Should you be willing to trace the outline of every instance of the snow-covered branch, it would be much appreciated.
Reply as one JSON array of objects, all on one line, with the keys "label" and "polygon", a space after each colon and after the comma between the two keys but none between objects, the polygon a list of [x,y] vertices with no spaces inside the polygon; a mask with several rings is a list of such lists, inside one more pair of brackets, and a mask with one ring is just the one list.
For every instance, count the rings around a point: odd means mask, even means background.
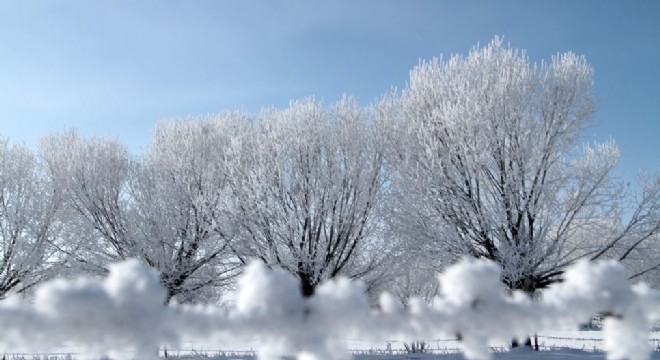
[{"label": "snow-covered branch", "polygon": [[441,290],[431,306],[421,301],[413,301],[407,310],[392,296],[383,294],[377,310],[369,306],[361,284],[344,278],[335,279],[320,285],[313,297],[304,297],[297,279],[291,274],[280,269],[269,270],[260,262],[252,263],[241,277],[235,308],[223,309],[207,306],[164,306],[165,292],[156,274],[133,261],[111,265],[109,276],[103,280],[80,279],[73,281],[56,280],[45,284],[38,289],[34,303],[27,304],[11,298],[0,303],[0,321],[3,325],[0,343],[5,351],[25,343],[55,346],[65,341],[83,346],[93,353],[132,348],[141,359],[154,358],[159,345],[175,343],[184,338],[205,338],[243,341],[258,338],[260,359],[276,359],[285,354],[297,354],[299,359],[337,359],[347,356],[335,350],[348,338],[378,339],[391,338],[456,337],[460,339],[466,357],[470,359],[489,359],[488,344],[494,342],[505,342],[513,338],[522,338],[533,332],[568,327],[576,327],[597,313],[606,315],[604,328],[605,346],[610,359],[648,359],[651,349],[646,340],[650,324],[660,319],[660,292],[628,283],[625,268],[614,262],[581,262],[568,269],[564,282],[552,285],[539,301],[532,301],[520,292],[508,293],[501,282],[499,266],[486,260],[463,260],[438,276]]}]

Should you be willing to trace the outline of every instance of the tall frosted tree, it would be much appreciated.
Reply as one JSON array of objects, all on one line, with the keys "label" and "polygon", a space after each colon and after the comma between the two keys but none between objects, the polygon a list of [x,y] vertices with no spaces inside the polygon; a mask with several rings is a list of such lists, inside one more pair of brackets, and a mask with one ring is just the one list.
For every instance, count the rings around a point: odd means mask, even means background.
[{"label": "tall frosted tree", "polygon": [[56,186],[45,176],[46,174],[37,157],[23,145],[11,145],[5,140],[0,140],[0,300],[10,293],[20,293],[54,274],[66,259],[65,253],[58,251],[68,246],[61,242],[59,235],[61,227],[58,223],[57,217],[61,199],[61,194]]},{"label": "tall frosted tree", "polygon": [[130,213],[135,239],[143,246],[144,261],[161,272],[162,280],[168,290],[168,298],[176,295],[179,301],[203,300],[218,294],[211,290],[228,284],[237,272],[239,263],[230,250],[234,234],[232,222],[233,199],[225,166],[226,150],[242,123],[242,114],[226,114],[204,119],[162,122],[157,125],[150,149],[132,178],[129,189],[132,204]]},{"label": "tall frosted tree", "polygon": [[227,137],[221,136],[220,120],[214,122],[191,121],[162,123],[157,127],[151,148],[143,159],[134,159],[122,145],[112,140],[95,138],[85,139],[72,132],[45,137],[41,143],[42,155],[49,166],[51,179],[63,193],[67,213],[65,221],[70,242],[78,244],[74,255],[80,268],[91,272],[105,273],[109,263],[135,257],[158,271],[166,289],[168,302],[175,297],[180,301],[199,300],[215,286],[224,284],[234,273],[235,266],[229,260],[229,243],[231,236],[224,221],[227,199],[221,158],[223,142]]},{"label": "tall frosted tree", "polygon": [[70,244],[76,244],[75,251],[71,255],[78,268],[93,273],[105,273],[107,263],[140,257],[139,248],[131,235],[126,210],[128,206],[127,186],[134,162],[126,148],[114,140],[100,138],[84,139],[73,130],[59,134],[49,134],[40,140],[40,155],[47,167],[50,180],[62,193],[63,198],[62,221],[66,229],[62,235]]},{"label": "tall frosted tree", "polygon": [[238,206],[237,223],[240,227],[241,237],[237,250],[241,257],[256,257],[270,265],[277,265],[294,274],[300,279],[304,296],[311,296],[318,284],[327,279],[340,275],[364,279],[369,286],[378,283],[377,271],[387,251],[377,234],[379,225],[377,214],[383,188],[383,145],[372,130],[369,112],[361,108],[355,100],[346,98],[326,110],[320,102],[309,99],[295,102],[283,110],[272,109],[264,111],[254,125],[236,145],[237,161],[233,175]]},{"label": "tall frosted tree", "polygon": [[[594,259],[606,256],[625,259],[625,251],[638,246],[658,232],[658,192],[649,191],[632,207],[624,207],[626,192],[611,174],[619,159],[619,150],[612,141],[591,145],[581,144],[581,135],[591,125],[594,112],[593,70],[583,57],[570,53],[557,55],[548,63],[532,64],[523,51],[506,46],[497,38],[486,46],[474,49],[465,57],[456,55],[447,60],[435,59],[421,63],[411,71],[409,84],[400,97],[392,100],[391,111],[380,120],[388,129],[394,150],[389,158],[397,192],[394,222],[421,249],[430,249],[447,262],[466,255],[494,260],[503,267],[504,282],[511,288],[532,291],[558,280],[564,267],[582,258]],[[616,230],[585,241],[576,241],[576,234],[603,229],[603,224],[622,220],[628,212],[634,215]]]}]

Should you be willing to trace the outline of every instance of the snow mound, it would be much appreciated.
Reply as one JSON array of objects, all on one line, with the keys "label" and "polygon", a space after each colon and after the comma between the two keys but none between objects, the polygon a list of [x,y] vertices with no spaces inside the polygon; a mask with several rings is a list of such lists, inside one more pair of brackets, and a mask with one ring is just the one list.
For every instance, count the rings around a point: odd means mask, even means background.
[{"label": "snow mound", "polygon": [[439,276],[441,292],[431,305],[414,300],[406,310],[390,295],[382,294],[379,310],[370,308],[362,285],[344,278],[335,279],[319,286],[313,298],[302,297],[298,280],[282,269],[269,269],[259,262],[250,263],[240,280],[235,307],[223,310],[212,306],[164,306],[165,290],[160,284],[158,275],[132,260],[112,265],[107,279],[56,280],[42,285],[37,291],[34,303],[23,303],[14,297],[0,302],[0,323],[4,325],[0,337],[0,351],[9,352],[14,348],[42,346],[44,350],[66,343],[85,347],[90,355],[130,350],[140,359],[155,359],[159,345],[175,345],[182,338],[213,339],[247,342],[257,338],[259,359],[278,359],[285,355],[296,355],[300,359],[343,359],[348,357],[345,340],[352,337],[373,340],[393,338],[414,339],[434,337],[458,337],[467,359],[489,359],[488,345],[560,327],[576,327],[596,313],[605,313],[604,343],[609,359],[648,359],[652,351],[647,341],[649,325],[660,319],[660,292],[641,286],[633,287],[627,279],[623,267],[613,262],[579,263],[568,270],[564,282],[551,286],[540,301],[532,301],[520,293],[507,294],[500,280],[501,272],[495,264],[481,260],[463,260]]}]

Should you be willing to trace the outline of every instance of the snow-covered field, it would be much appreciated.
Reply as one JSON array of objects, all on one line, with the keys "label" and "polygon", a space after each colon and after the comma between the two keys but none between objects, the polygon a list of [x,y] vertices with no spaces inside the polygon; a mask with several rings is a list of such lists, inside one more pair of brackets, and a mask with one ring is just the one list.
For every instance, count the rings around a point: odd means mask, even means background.
[{"label": "snow-covered field", "polygon": [[[493,351],[493,360],[521,360],[525,359],[544,360],[566,360],[581,359],[598,360],[607,358],[603,351],[588,351],[589,346],[583,342],[573,340],[572,344],[586,349],[572,348],[556,348],[552,350],[542,350],[537,352],[527,348],[521,348],[505,351]],[[450,347],[437,349],[432,347],[431,352],[422,354],[406,353],[402,351],[382,349],[372,349],[353,352],[352,358],[356,360],[430,360],[434,359],[449,360],[465,360],[463,354]],[[168,350],[168,359],[183,360],[250,360],[256,359],[255,352],[248,350],[227,350],[223,351],[198,349],[182,351]],[[67,348],[67,352],[44,354],[25,353],[5,354],[2,359],[10,360],[89,360],[85,357],[71,352],[76,349]],[[131,352],[126,352],[123,357],[114,357],[113,360],[130,360],[134,359]],[[660,360],[660,351],[654,351],[651,355],[651,360]],[[292,355],[286,359],[296,359]],[[164,358],[164,354],[161,350],[161,357]]]},{"label": "snow-covered field", "polygon": [[[553,332],[546,332],[537,335],[539,349],[545,352],[569,349],[591,352],[604,352],[602,331],[555,331]],[[198,341],[184,341],[179,349],[168,349],[168,355],[185,355],[199,353],[210,355],[225,353],[234,353],[238,354],[254,352],[258,348],[257,339],[253,343],[239,345],[235,344],[210,343]],[[398,354],[406,352],[404,341],[395,339],[372,342],[356,339],[349,339],[346,346],[354,355],[381,354],[393,353]],[[460,343],[455,339],[431,339],[425,341],[427,351],[436,354],[443,354],[460,353]],[[650,332],[649,340],[656,351],[660,351],[660,332]],[[492,344],[492,350],[497,353],[507,351],[508,344]],[[72,352],[65,349],[61,349],[65,352]]]},{"label": "snow-covered field", "polygon": [[[508,349],[506,344],[496,345],[491,348],[495,359],[523,359],[532,358],[538,360],[571,359],[605,359],[602,331],[556,331],[537,334],[538,344],[541,351],[537,352],[525,349]],[[425,340],[426,350],[423,354],[407,352],[404,340],[385,340],[376,342],[354,339],[350,339],[347,343],[354,359],[392,360],[405,359],[441,359],[445,360],[464,359],[458,341],[454,339],[439,339]],[[255,359],[258,346],[258,340],[243,344],[195,341],[189,340],[183,342],[178,349],[168,348],[161,348],[160,356],[176,359],[191,360],[199,359],[203,360],[224,359]],[[80,348],[63,346],[47,354],[25,352],[9,355],[6,359],[65,359],[69,358],[87,360],[84,356],[78,355],[84,350]],[[649,338],[654,350],[651,358],[660,360],[660,332],[650,332]],[[127,351],[112,359],[116,360],[133,359],[133,352]]]},{"label": "snow-covered field", "polygon": [[[508,349],[506,344],[491,347],[495,360],[509,360],[525,359],[548,360],[597,359],[605,359],[602,331],[553,331],[537,335],[538,344],[541,351],[537,352],[529,349]],[[458,341],[454,339],[439,339],[425,340],[426,348],[425,353],[408,353],[403,340],[387,340],[372,342],[356,339],[349,339],[346,344],[355,360],[410,360],[414,359],[423,360],[431,359],[454,360],[464,359]],[[201,360],[256,359],[255,349],[259,348],[257,339],[244,344],[195,341],[191,340],[183,341],[178,349],[163,347],[160,351],[161,358],[180,360]],[[4,360],[94,360],[84,355],[84,349],[71,346],[63,346],[46,353],[37,353],[26,350],[3,355]],[[650,359],[660,360],[660,332],[654,331],[648,335],[654,351]],[[120,352],[113,355],[112,360],[130,360],[135,358],[133,351]]]},{"label": "snow-covered field", "polygon": [[[542,351],[538,352],[528,349],[516,349],[511,351],[494,353],[494,360],[522,360],[526,359],[541,360],[563,360],[584,359],[593,360],[606,358],[605,354],[601,352],[588,352],[583,350],[569,349],[565,349],[550,351]],[[357,356],[353,359],[360,360],[415,360],[430,360],[434,359],[449,360],[464,360],[463,354],[458,353],[451,354],[417,354],[386,356],[388,355],[378,356]],[[654,352],[650,358],[654,360],[660,359],[660,352]]]},{"label": "snow-covered field", "polygon": [[[539,348],[543,352],[564,351],[568,349],[590,352],[604,352],[602,331],[557,331],[555,332],[546,332],[537,336]],[[195,354],[215,355],[224,353],[245,354],[253,353],[258,347],[256,343],[239,345],[185,341],[179,349],[168,349],[168,355],[181,356]],[[371,355],[402,354],[406,352],[404,340],[385,340],[377,342],[370,342],[362,340],[353,339],[347,341],[348,347],[354,355]],[[434,339],[425,341],[427,351],[436,355],[460,353],[459,341],[453,339]],[[648,338],[656,351],[660,351],[660,332],[652,332]],[[508,344],[502,344],[491,347],[494,353],[508,352]]]}]

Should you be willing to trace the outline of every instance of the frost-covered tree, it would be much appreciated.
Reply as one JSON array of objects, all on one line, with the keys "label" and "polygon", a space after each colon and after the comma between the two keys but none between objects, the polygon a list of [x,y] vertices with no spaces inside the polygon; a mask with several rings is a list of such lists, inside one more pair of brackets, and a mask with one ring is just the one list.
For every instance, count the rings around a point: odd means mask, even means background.
[{"label": "frost-covered tree", "polygon": [[660,225],[660,171],[652,174],[640,176],[639,186],[640,190],[631,194],[622,205],[622,209],[628,209],[624,214],[625,223],[618,219],[614,223],[616,227],[612,232],[602,238],[608,240],[601,249],[591,257],[596,258],[612,258],[625,264],[631,279],[636,281],[641,280],[657,288],[660,284],[660,233],[658,229]]},{"label": "frost-covered tree", "polygon": [[231,219],[233,204],[228,177],[225,167],[226,148],[233,139],[232,129],[240,128],[242,114],[227,114],[204,120],[169,121],[158,124],[147,156],[141,163],[131,181],[129,193],[132,200],[130,216],[136,242],[143,244],[143,257],[145,262],[161,272],[162,280],[168,290],[168,299],[175,295],[179,301],[200,300],[201,292],[226,284],[236,273],[238,262],[232,255],[230,244],[234,236]]},{"label": "frost-covered tree", "polygon": [[20,293],[54,274],[67,256],[57,250],[65,245],[61,244],[59,234],[60,226],[57,220],[57,215],[60,202],[60,192],[46,176],[40,163],[30,150],[22,145],[11,145],[5,140],[0,140],[0,300],[10,293]]},{"label": "frost-covered tree", "polygon": [[439,287],[437,279],[437,273],[433,263],[427,263],[426,259],[420,258],[418,254],[414,254],[414,258],[409,257],[405,263],[398,264],[401,268],[399,269],[400,273],[391,282],[388,290],[397,298],[402,305],[409,306],[412,299],[418,299],[426,303],[432,303],[433,299],[439,294]]},{"label": "frost-covered tree", "polygon": [[[380,121],[387,127],[394,150],[389,158],[397,196],[391,207],[395,214],[395,224],[422,247],[432,243],[439,256],[450,262],[463,255],[494,260],[503,267],[503,280],[511,288],[532,291],[558,280],[566,266],[581,258],[595,259],[610,256],[625,260],[627,251],[641,246],[646,239],[658,233],[658,196],[647,192],[643,200],[630,207],[624,206],[627,194],[611,173],[618,162],[619,152],[613,141],[592,145],[580,145],[580,136],[591,123],[593,112],[593,71],[584,58],[571,53],[557,55],[548,63],[532,64],[523,51],[507,47],[497,38],[484,47],[473,49],[466,57],[455,55],[448,60],[436,59],[421,63],[411,71],[409,84],[398,99],[390,100],[393,105]],[[616,232],[603,233],[590,241],[575,241],[576,234],[587,229],[600,229],[604,220],[622,219],[631,212],[635,215]]]},{"label": "frost-covered tree", "polygon": [[64,206],[63,220],[66,230],[63,234],[69,243],[76,243],[76,251],[70,254],[82,270],[94,273],[105,274],[108,263],[131,258],[140,258],[140,248],[131,234],[127,214],[128,203],[127,188],[129,177],[135,164],[126,148],[116,141],[102,138],[83,139],[74,130],[59,134],[49,134],[40,141],[40,153],[48,169],[49,176],[55,187],[62,191]]},{"label": "frost-covered tree", "polygon": [[290,107],[283,110],[264,110],[252,128],[236,144],[237,161],[233,175],[238,210],[236,218],[242,234],[236,252],[243,257],[256,257],[270,265],[278,265],[299,278],[303,294],[310,297],[318,284],[327,279],[340,275],[363,279],[369,287],[378,283],[377,270],[388,250],[376,235],[381,224],[376,216],[383,188],[383,146],[373,130],[369,112],[361,108],[355,100],[345,98],[327,110],[318,102],[310,99],[291,103]]},{"label": "frost-covered tree", "polygon": [[79,266],[88,271],[103,274],[110,263],[135,257],[158,271],[167,290],[167,302],[176,296],[179,301],[198,300],[214,286],[222,284],[233,272],[235,266],[228,261],[229,250],[228,243],[231,237],[224,222],[226,200],[224,176],[218,159],[224,138],[218,126],[208,123],[190,121],[163,123],[157,127],[151,148],[144,159],[134,160],[124,146],[112,140],[95,138],[85,139],[72,132],[45,137],[41,144],[42,154],[49,166],[52,181],[62,190],[67,208],[66,224],[69,241],[77,243],[75,257]]}]

